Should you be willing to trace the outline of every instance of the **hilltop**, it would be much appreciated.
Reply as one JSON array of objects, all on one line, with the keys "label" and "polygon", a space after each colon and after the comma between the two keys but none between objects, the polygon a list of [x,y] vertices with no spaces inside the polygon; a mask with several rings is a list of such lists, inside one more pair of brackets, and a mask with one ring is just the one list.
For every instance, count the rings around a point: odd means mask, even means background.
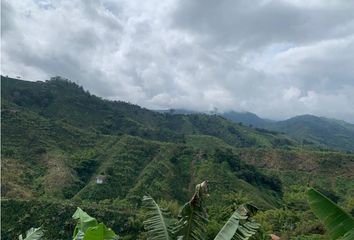
[{"label": "hilltop", "polygon": [[[40,225],[42,219],[46,219],[50,213],[45,210],[43,213],[33,210],[51,202],[65,205],[53,205],[57,210],[73,204],[83,205],[96,210],[100,206],[125,213],[121,216],[127,218],[127,212],[135,215],[143,194],[149,193],[158,200],[165,199],[168,206],[180,205],[189,198],[196,183],[208,179],[213,193],[210,198],[211,202],[226,203],[230,201],[251,201],[263,210],[280,208],[285,203],[292,184],[304,185],[310,182],[320,187],[326,187],[329,193],[339,198],[345,205],[354,194],[346,189],[353,187],[353,174],[350,170],[354,165],[354,154],[322,149],[310,144],[304,145],[283,133],[254,128],[232,122],[221,116],[204,114],[180,114],[158,113],[123,101],[108,101],[93,95],[71,81],[57,77],[44,82],[33,82],[1,77],[2,144],[2,198],[6,199],[4,212],[8,213],[15,206],[24,206],[15,214],[2,214],[2,220],[7,223],[2,231],[2,237],[13,238],[19,230],[25,231],[29,221]],[[128,236],[141,229],[141,224],[129,223],[123,228],[115,230],[120,233]],[[63,238],[69,234],[57,226],[55,218],[46,223],[55,226],[51,231],[58,230]],[[211,209],[211,215],[216,217],[222,209],[221,204]],[[23,221],[27,211],[37,212]],[[98,183],[97,178],[102,179],[102,184]],[[121,223],[123,219],[118,219],[116,223]]]}]

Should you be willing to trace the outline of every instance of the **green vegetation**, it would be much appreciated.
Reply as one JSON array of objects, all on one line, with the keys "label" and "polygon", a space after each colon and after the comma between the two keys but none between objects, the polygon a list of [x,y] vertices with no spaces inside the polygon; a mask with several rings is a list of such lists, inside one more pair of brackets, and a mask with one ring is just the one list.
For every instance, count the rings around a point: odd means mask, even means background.
[{"label": "green vegetation", "polygon": [[256,115],[251,113],[246,113],[228,112],[221,115],[224,117],[232,121],[255,127],[256,130],[261,132],[276,133],[273,131],[285,133],[295,139],[304,146],[309,147],[319,147],[325,149],[334,149],[354,152],[354,125],[343,121],[310,115],[304,115],[298,116],[282,121],[271,121],[260,118]]},{"label": "green vegetation", "polygon": [[104,222],[123,239],[146,239],[143,229],[142,197],[148,193],[153,196],[158,205],[169,210],[173,219],[178,219],[178,210],[183,203],[189,201],[188,196],[192,195],[196,184],[208,178],[212,194],[207,199],[209,222],[205,228],[205,239],[213,239],[241,203],[250,202],[261,209],[253,216],[261,225],[257,238],[274,233],[285,239],[296,238],[328,238],[325,228],[311,211],[306,199],[306,185],[314,186],[350,213],[354,213],[354,175],[352,171],[354,164],[354,154],[322,149],[312,146],[302,146],[288,136],[270,131],[262,131],[230,122],[219,116],[200,114],[189,115],[157,113],[128,103],[104,100],[92,95],[68,80],[57,78],[44,82],[29,82],[1,77],[2,140],[1,144],[2,172],[1,176],[2,216],[1,239],[13,239],[33,226],[43,226],[45,239],[70,239],[76,223],[70,218],[78,205],[100,222]]},{"label": "green vegetation", "polygon": [[88,240],[96,240],[94,239],[111,240],[118,239],[118,237],[111,229],[106,227],[103,223],[98,223],[96,219],[90,216],[80,208],[77,208],[77,209],[73,216],[73,219],[77,220],[77,224],[74,230],[73,236],[73,240],[81,240],[79,239]]},{"label": "green vegetation", "polygon": [[[206,180],[196,186],[195,192],[193,196],[183,207],[178,217],[178,221],[171,220],[168,210],[160,208],[158,204],[149,196],[144,196],[143,202],[146,210],[147,210],[147,220],[144,221],[145,228],[148,232],[148,240],[161,239],[161,240],[178,239],[189,239],[194,240],[205,239],[206,235],[206,226],[208,222],[208,216],[205,203],[205,199],[208,195],[208,184]],[[216,236],[214,240],[224,240],[237,239],[244,240],[248,239],[256,233],[260,225],[248,219],[250,214],[249,208],[254,209],[256,208],[249,206],[248,208],[242,205],[238,207]]]},{"label": "green vegetation", "polygon": [[325,226],[328,230],[328,234],[330,235],[332,239],[343,239],[345,240],[354,238],[354,218],[347,213],[330,200],[320,193],[313,189],[308,190],[308,196],[310,203],[311,208],[319,219],[323,222]]},{"label": "green vegetation", "polygon": [[102,203],[98,204],[90,202],[81,202],[43,199],[39,200],[2,199],[1,230],[1,239],[17,239],[19,234],[26,232],[31,226],[40,226],[44,233],[44,239],[71,239],[77,222],[72,217],[73,213],[77,210],[77,206],[81,207],[90,215],[96,217],[97,221],[105,223],[124,239],[136,239],[137,234],[143,231],[142,222],[138,221],[138,213],[134,207],[126,203]]},{"label": "green vegetation", "polygon": [[43,236],[44,235],[42,230],[40,229],[42,228],[33,228],[29,229],[26,233],[26,235],[24,239],[21,233],[19,236],[19,240],[38,240],[42,238]]}]

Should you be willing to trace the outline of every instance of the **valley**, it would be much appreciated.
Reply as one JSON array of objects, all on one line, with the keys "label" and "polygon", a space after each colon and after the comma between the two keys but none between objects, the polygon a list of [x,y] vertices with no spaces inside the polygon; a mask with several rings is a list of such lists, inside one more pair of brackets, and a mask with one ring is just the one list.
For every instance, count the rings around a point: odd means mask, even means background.
[{"label": "valley", "polygon": [[[1,83],[1,141],[2,172],[1,177],[2,219],[1,239],[12,239],[33,226],[44,226],[48,239],[68,239],[74,227],[71,216],[78,205],[107,224],[124,239],[144,239],[141,206],[143,194],[149,194],[163,206],[171,210],[172,214],[177,215],[177,209],[192,196],[195,185],[205,180],[210,184],[208,236],[212,236],[225,221],[233,206],[243,203],[252,203],[260,209],[255,218],[261,225],[263,235],[275,233],[285,239],[311,239],[328,239],[324,227],[310,211],[305,194],[307,187],[311,186],[319,190],[353,215],[354,211],[354,142],[351,137],[352,124],[337,122],[338,128],[329,128],[327,119],[322,119],[327,132],[314,128],[311,124],[319,121],[310,117],[297,119],[303,121],[311,119],[308,129],[301,134],[295,128],[294,120],[277,123],[266,121],[267,126],[252,122],[252,127],[236,119],[231,121],[225,116],[195,113],[182,114],[152,111],[126,102],[105,100],[91,94],[80,86],[66,79],[56,77],[44,82],[31,82],[1,76]],[[341,140],[330,138],[335,132],[342,136]]]}]

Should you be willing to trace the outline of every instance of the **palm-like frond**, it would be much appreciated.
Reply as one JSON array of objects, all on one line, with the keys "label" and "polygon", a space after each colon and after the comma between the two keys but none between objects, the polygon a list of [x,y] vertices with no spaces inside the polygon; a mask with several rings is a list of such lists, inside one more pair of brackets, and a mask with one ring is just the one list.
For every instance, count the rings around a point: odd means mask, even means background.
[{"label": "palm-like frond", "polygon": [[323,223],[328,231],[328,232],[332,239],[341,239],[339,238],[348,239],[354,239],[354,220],[352,216],[351,216],[330,200],[326,197],[317,191],[313,189],[308,189],[308,195],[309,201],[311,208],[315,214]]},{"label": "palm-like frond", "polygon": [[147,220],[144,221],[144,226],[147,232],[148,236],[148,240],[170,240],[173,234],[172,233],[171,221],[169,217],[170,215],[168,211],[159,207],[157,203],[149,196],[144,196],[143,198],[143,202],[144,208],[148,210],[147,213]]},{"label": "palm-like frond", "polygon": [[196,187],[196,191],[191,200],[184,205],[180,214],[176,229],[175,230],[178,239],[189,240],[196,240],[205,239],[206,225],[208,222],[208,216],[205,208],[203,202],[203,198],[207,193],[207,182],[200,183]]},{"label": "palm-like frond", "polygon": [[215,238],[214,240],[227,240],[234,239],[247,240],[257,232],[259,228],[259,224],[248,219],[248,211],[246,207],[244,206],[240,206],[233,214],[226,223]]},{"label": "palm-like frond", "polygon": [[346,233],[343,237],[343,238],[340,239],[342,240],[350,240],[354,239],[354,227],[352,230]]},{"label": "palm-like frond", "polygon": [[26,237],[27,238],[23,239],[22,233],[19,237],[19,240],[40,240],[43,237],[44,233],[41,229],[42,228],[33,228],[29,229],[26,233]]},{"label": "palm-like frond", "polygon": [[[204,202],[205,195],[208,196],[208,182],[204,181],[196,186],[196,189],[194,194],[190,201],[185,204],[180,212],[178,221],[172,232],[171,229],[171,221],[167,212],[159,207],[155,201],[149,196],[144,196],[143,201],[147,214],[148,219],[144,223],[145,229],[147,230],[149,240],[162,240],[171,239],[176,237],[179,240],[201,240],[205,239],[206,230],[206,226],[208,222],[208,216]],[[232,239],[247,240],[256,233],[259,228],[259,224],[249,220],[249,216],[256,212],[257,208],[251,205],[242,205],[236,210],[216,237],[215,240],[228,240]]]},{"label": "palm-like frond", "polygon": [[235,234],[238,228],[240,223],[240,219],[245,219],[248,217],[242,216],[241,216],[239,212],[236,210],[229,219],[217,235],[214,240],[228,240],[232,238]]},{"label": "palm-like frond", "polygon": [[256,234],[260,226],[259,224],[254,221],[248,221],[243,224],[240,224],[238,229],[237,230],[235,236],[231,239],[238,240],[247,240],[251,237]]},{"label": "palm-like frond", "polygon": [[178,239],[189,240],[197,240],[204,239],[204,237],[206,230],[206,225],[208,221],[207,217],[203,211],[204,210],[197,208],[199,207],[193,206],[190,202],[185,204],[181,212],[180,217],[176,230],[175,230],[178,236]]}]

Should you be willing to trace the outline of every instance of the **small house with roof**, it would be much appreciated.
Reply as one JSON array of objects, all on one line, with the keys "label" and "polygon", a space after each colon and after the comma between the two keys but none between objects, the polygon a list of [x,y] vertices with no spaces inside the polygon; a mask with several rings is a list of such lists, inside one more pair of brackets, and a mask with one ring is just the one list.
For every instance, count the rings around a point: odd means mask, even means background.
[{"label": "small house with roof", "polygon": [[96,184],[103,184],[106,180],[106,176],[102,175],[98,175],[97,177],[96,175]]}]

